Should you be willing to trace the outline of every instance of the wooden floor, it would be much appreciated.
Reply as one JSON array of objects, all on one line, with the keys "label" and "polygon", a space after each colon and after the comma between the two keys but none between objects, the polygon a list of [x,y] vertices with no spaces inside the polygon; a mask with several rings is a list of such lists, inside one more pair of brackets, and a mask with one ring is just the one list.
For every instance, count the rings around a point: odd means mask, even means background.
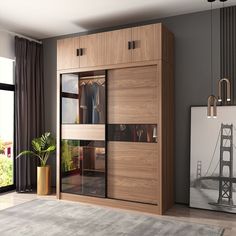
[{"label": "wooden floor", "polygon": [[[205,224],[219,226],[225,228],[224,236],[236,236],[236,215],[232,214],[203,210],[191,209],[186,206],[182,205],[176,205],[165,214],[167,215],[159,216],[166,219],[170,219],[177,220],[187,222]],[[20,194],[13,192],[9,193],[0,195],[0,210],[4,209],[20,204],[36,199],[45,199],[56,200],[55,195],[45,196],[38,196],[35,194],[30,193],[24,194]]]},{"label": "wooden floor", "polygon": [[194,223],[213,225],[221,227],[225,229],[224,236],[236,236],[236,214],[225,213],[221,212],[210,211],[206,210],[192,209],[187,206],[181,205],[176,205],[171,209],[170,209],[164,217],[171,219],[177,220]]},{"label": "wooden floor", "polygon": [[52,199],[56,200],[56,196],[55,195],[43,196],[37,196],[37,194],[31,193],[23,193],[19,194],[15,192],[11,192],[4,194],[0,194],[0,210],[1,210],[18,205],[26,202],[31,201],[35,199],[42,199],[40,198],[48,199]]}]

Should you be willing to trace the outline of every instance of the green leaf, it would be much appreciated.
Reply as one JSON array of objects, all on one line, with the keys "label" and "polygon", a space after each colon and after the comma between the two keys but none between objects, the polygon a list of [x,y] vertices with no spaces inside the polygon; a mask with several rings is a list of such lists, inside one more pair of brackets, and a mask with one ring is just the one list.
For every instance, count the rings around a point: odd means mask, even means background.
[{"label": "green leaf", "polygon": [[56,147],[57,146],[51,145],[53,146],[50,146],[45,150],[42,151],[42,153],[51,152],[55,151]]},{"label": "green leaf", "polygon": [[19,155],[17,155],[16,159],[22,156],[27,155],[34,155],[35,153],[31,151],[25,150],[26,151],[22,151]]},{"label": "green leaf", "polygon": [[32,146],[35,151],[39,153],[41,152],[41,146],[39,140],[40,139],[33,139],[32,142]]},{"label": "green leaf", "polygon": [[39,155],[36,153],[32,151],[24,150],[26,151],[22,151],[19,155],[17,155],[16,159],[17,159],[25,155],[29,155],[33,157],[38,157],[42,163],[43,159],[40,155]]},{"label": "green leaf", "polygon": [[51,133],[50,132],[46,132],[46,133],[42,135],[40,139],[41,141],[41,145],[42,149],[46,149],[50,144],[50,137]]}]

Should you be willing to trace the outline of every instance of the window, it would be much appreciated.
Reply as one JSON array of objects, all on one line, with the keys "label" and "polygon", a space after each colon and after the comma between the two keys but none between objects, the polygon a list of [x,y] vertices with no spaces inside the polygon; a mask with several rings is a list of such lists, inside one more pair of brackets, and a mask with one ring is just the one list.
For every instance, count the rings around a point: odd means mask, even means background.
[{"label": "window", "polygon": [[15,88],[14,83],[14,61],[12,60],[0,57],[0,191],[7,190],[10,188],[13,188],[14,184],[14,92]]},{"label": "window", "polygon": [[13,76],[14,71],[13,68],[14,62],[13,60],[1,57],[0,58],[0,83],[13,85],[14,83],[14,74]]}]

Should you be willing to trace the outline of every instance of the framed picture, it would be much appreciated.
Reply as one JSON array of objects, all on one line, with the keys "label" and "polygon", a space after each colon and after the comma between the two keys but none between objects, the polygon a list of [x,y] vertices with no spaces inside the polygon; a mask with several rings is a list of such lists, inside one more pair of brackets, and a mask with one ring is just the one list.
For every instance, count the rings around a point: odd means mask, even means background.
[{"label": "framed picture", "polygon": [[190,207],[213,210],[236,213],[236,134],[236,106],[221,106],[217,108],[217,118],[207,118],[207,107],[191,107],[191,146],[190,183]]}]

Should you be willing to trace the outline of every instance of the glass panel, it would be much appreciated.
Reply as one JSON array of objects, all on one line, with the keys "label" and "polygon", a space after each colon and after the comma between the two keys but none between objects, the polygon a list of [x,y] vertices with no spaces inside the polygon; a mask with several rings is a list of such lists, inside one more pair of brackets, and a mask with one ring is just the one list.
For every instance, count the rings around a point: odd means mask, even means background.
[{"label": "glass panel", "polygon": [[61,94],[62,98],[62,124],[105,124],[106,105],[105,104],[105,72],[97,74],[96,72],[85,73],[75,74],[63,74],[61,78],[62,82],[62,90]]},{"label": "glass panel", "polygon": [[62,79],[63,77],[62,82],[62,92],[66,93],[77,94],[78,94],[79,90],[78,92],[78,74],[63,74]]},{"label": "glass panel", "polygon": [[157,125],[149,124],[142,125],[140,124],[112,124],[108,125],[108,141],[118,141],[135,142],[139,142],[156,143],[157,141]]},{"label": "glass panel", "polygon": [[13,60],[1,57],[0,58],[0,83],[12,84],[14,83],[13,78],[14,78],[13,73],[14,70],[13,69],[14,61]]},{"label": "glass panel", "polygon": [[78,99],[68,98],[62,98],[62,123],[65,124],[78,124],[79,122],[79,103]]},{"label": "glass panel", "polygon": [[62,140],[61,155],[61,191],[67,193],[80,194],[94,196],[105,197],[105,141],[90,141],[68,140]]},{"label": "glass panel", "polygon": [[13,131],[14,125],[14,92],[12,91],[8,91],[0,90],[0,108],[1,112],[0,119],[0,187],[3,187],[8,186],[13,184],[13,160],[14,152],[13,154],[14,134],[14,129]]},{"label": "glass panel", "polygon": [[83,124],[104,124],[105,122],[105,81],[105,77],[101,79],[95,79],[85,80],[81,79],[80,84],[80,113],[82,120]]}]

